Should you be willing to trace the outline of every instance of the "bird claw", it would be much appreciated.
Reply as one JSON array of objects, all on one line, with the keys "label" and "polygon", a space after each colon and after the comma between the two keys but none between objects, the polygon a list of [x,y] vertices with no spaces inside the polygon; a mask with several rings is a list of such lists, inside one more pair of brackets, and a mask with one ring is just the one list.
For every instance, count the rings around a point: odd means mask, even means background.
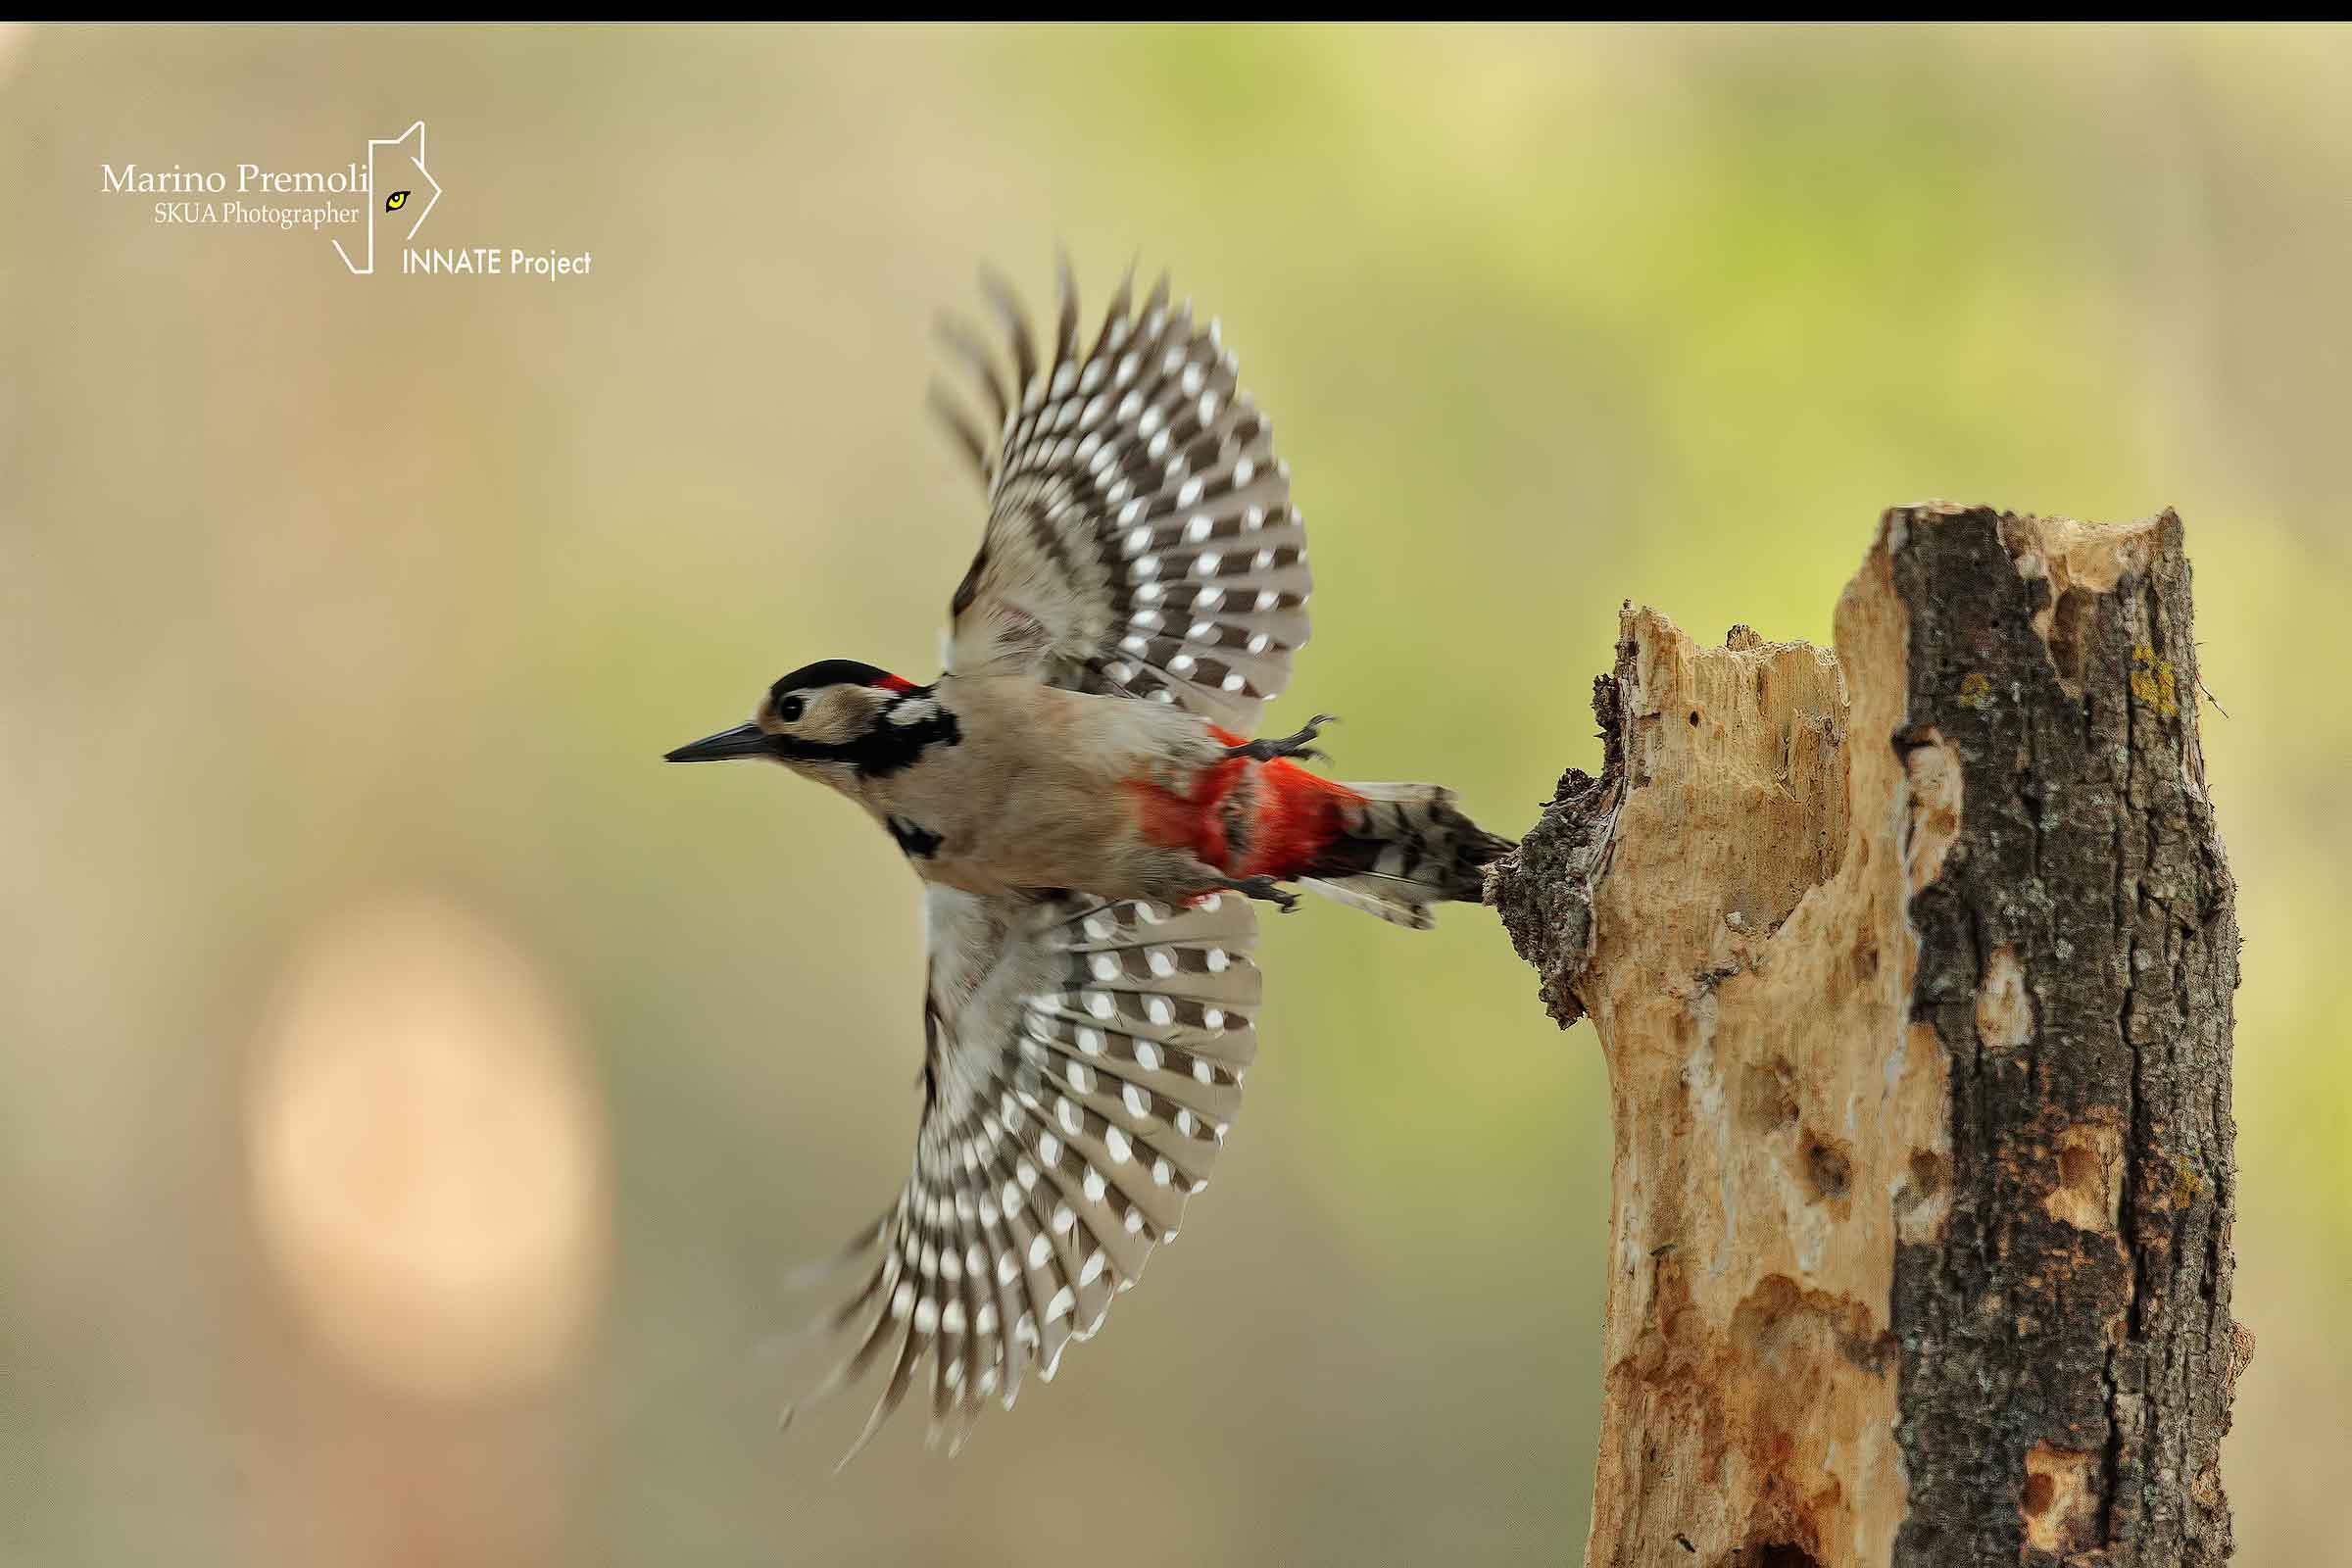
[{"label": "bird claw", "polygon": [[1298,896],[1283,889],[1275,878],[1266,874],[1223,881],[1219,885],[1222,889],[1241,893],[1251,899],[1274,903],[1284,914],[1295,911],[1299,902]]},{"label": "bird claw", "polygon": [[1329,761],[1328,755],[1310,745],[1317,737],[1322,726],[1338,722],[1336,715],[1318,714],[1297,732],[1287,737],[1257,740],[1227,748],[1224,755],[1228,759],[1248,759],[1263,762],[1285,758]]}]

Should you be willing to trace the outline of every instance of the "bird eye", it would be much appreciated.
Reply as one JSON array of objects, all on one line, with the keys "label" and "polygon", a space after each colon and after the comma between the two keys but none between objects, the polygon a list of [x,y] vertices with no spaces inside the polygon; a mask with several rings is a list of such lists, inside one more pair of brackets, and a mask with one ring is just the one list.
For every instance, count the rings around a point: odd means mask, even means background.
[{"label": "bird eye", "polygon": [[777,704],[776,712],[779,722],[788,723],[797,721],[802,715],[804,708],[803,699],[798,695],[792,695],[783,699]]}]

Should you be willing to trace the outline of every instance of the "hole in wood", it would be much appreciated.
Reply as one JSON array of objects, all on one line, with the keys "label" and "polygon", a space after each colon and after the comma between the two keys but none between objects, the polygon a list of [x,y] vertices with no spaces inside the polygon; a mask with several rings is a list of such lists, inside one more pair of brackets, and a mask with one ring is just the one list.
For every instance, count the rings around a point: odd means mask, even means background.
[{"label": "hole in wood", "polygon": [[2105,595],[2084,586],[2070,586],[2056,601],[2050,611],[2046,641],[2059,682],[2070,697],[2080,699],[2091,651],[2099,645],[2098,612]]},{"label": "hole in wood", "polygon": [[1834,1142],[1816,1137],[1808,1140],[1804,1151],[1806,1174],[1817,1199],[1835,1199],[1844,1197],[1850,1185],[1851,1161],[1844,1150]]},{"label": "hole in wood", "polygon": [[2111,1231],[2116,1227],[2124,1176],[2121,1131],[2098,1123],[2085,1123],[2061,1129],[2055,1139],[2056,1184],[2042,1205],[2051,1216],[2083,1231]]},{"label": "hole in wood", "polygon": [[1948,1157],[1922,1148],[1909,1154],[1903,1177],[1897,1182],[1891,1204],[1899,1241],[1910,1244],[1929,1244],[1938,1235],[1949,1208],[1950,1174]]},{"label": "hole in wood", "polygon": [[1910,1156],[1906,1179],[1898,1190],[1894,1205],[1899,1215],[1936,1197],[1942,1191],[1945,1181],[1945,1161],[1941,1156],[1921,1150]]},{"label": "hole in wood", "polygon": [[2072,1551],[2093,1539],[2100,1500],[2094,1474],[2095,1456],[2087,1451],[2057,1448],[2044,1442],[2035,1444],[2026,1456],[2026,1472],[2020,1494],[2019,1511],[2027,1545],[2040,1552]]},{"label": "hole in wood", "polygon": [[[1785,1543],[1775,1543],[1741,1547],[1712,1561],[1711,1568],[1822,1568],[1820,1560],[1804,1547]],[[1688,1551],[1695,1551],[1685,1536],[1679,1534],[1673,1539]]]},{"label": "hole in wood", "polygon": [[1903,754],[1910,799],[1903,845],[1908,884],[1915,895],[1940,876],[1944,861],[1961,831],[1965,789],[1963,764],[1956,748],[1945,742],[1937,730],[1931,728],[1912,739]]},{"label": "hole in wood", "polygon": [[2079,1191],[2090,1189],[2099,1179],[2098,1161],[2088,1150],[2081,1148],[2066,1148],[2059,1154],[2061,1181],[2064,1186]]}]

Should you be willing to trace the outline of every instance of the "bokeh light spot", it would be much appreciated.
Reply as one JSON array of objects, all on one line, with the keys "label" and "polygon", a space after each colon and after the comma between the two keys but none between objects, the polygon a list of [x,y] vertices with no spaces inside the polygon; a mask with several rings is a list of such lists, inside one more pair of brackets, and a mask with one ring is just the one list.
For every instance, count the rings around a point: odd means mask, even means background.
[{"label": "bokeh light spot", "polygon": [[434,1402],[473,1402],[527,1390],[557,1374],[580,1346],[599,1298],[608,1236],[603,1127],[563,1010],[527,956],[485,919],[443,901],[408,898],[365,907],[328,923],[293,955],[265,1026],[247,1102],[246,1132],[251,1201],[262,1246],[290,1308],[340,1369],[382,1390]]}]

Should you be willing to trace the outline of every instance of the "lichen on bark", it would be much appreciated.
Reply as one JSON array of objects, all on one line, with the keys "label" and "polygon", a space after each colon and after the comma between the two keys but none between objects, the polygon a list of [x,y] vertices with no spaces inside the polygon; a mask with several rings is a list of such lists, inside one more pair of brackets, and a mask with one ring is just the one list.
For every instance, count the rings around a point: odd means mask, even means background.
[{"label": "lichen on bark", "polygon": [[[1905,519],[1895,588],[1913,610],[1907,697],[1914,726],[1934,725],[1958,752],[1968,821],[1955,855],[1910,909],[1922,950],[1913,1004],[1951,1062],[1953,1143],[1964,1152],[1944,1238],[1897,1252],[1895,1308],[1904,1348],[1902,1443],[1911,1492],[1905,1561],[1975,1564],[1988,1551],[2053,1560],[2102,1550],[2108,1563],[2219,1564],[2231,1544],[2218,1469],[2238,1339],[2229,1312],[2233,1168],[2229,1049],[2237,953],[2230,881],[2207,794],[2198,732],[2189,574],[2177,516],[2115,531],[1976,512]],[[2020,975],[2031,1024],[2013,1044],[1978,1026],[1988,976]],[[2073,1486],[2031,1487],[2035,1452],[2085,1455]],[[2018,1511],[1986,1503],[2017,1492]]]}]

